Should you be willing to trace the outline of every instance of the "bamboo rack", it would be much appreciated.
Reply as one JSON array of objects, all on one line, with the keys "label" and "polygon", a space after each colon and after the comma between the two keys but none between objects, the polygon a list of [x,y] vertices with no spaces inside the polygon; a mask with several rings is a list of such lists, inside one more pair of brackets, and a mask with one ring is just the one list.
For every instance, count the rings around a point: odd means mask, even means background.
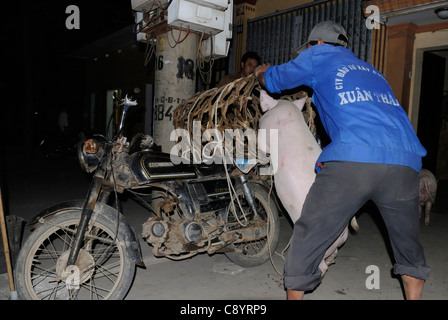
[{"label": "bamboo rack", "polygon": [[[260,106],[260,93],[261,87],[255,76],[252,75],[247,77],[243,77],[232,82],[224,86],[197,93],[187,100],[178,105],[173,114],[173,122],[174,128],[186,129],[189,133],[191,138],[193,138],[193,121],[199,121],[201,125],[201,134],[208,129],[217,129],[221,133],[227,129],[238,129],[245,130],[251,128],[257,132],[258,128],[258,121],[263,116]],[[315,114],[311,105],[311,99],[308,97],[303,113],[305,120],[308,124],[311,132],[315,132],[314,120]],[[296,93],[278,97],[290,101],[307,96],[306,91],[297,91]],[[203,147],[209,141],[202,141]]]}]

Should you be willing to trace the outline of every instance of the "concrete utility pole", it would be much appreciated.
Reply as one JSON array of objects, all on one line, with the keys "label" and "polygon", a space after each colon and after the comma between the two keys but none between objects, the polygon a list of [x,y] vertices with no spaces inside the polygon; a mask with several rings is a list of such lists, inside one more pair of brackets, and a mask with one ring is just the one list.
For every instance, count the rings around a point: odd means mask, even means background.
[{"label": "concrete utility pole", "polygon": [[[153,115],[153,137],[156,144],[161,146],[163,152],[169,153],[176,142],[170,140],[170,136],[174,128],[172,124],[173,110],[183,101],[195,95],[195,82],[196,67],[195,62],[199,51],[197,46],[201,46],[201,56],[203,47],[207,48],[206,52],[215,58],[227,56],[230,40],[232,36],[233,4],[232,0],[131,0],[133,10],[137,11],[136,21],[141,27],[139,32],[146,33],[145,37],[137,37],[149,41],[156,40],[155,49],[156,68],[155,73]],[[208,37],[203,43],[202,38],[204,34]],[[198,40],[201,34],[201,41]]]},{"label": "concrete utility pole", "polygon": [[170,141],[170,134],[174,128],[172,123],[173,111],[179,103],[195,94],[195,75],[196,65],[195,65],[198,43],[198,35],[187,30],[178,30],[176,29],[157,36],[155,83],[154,90],[153,137],[156,144],[161,146],[163,152],[169,153],[175,142]]}]

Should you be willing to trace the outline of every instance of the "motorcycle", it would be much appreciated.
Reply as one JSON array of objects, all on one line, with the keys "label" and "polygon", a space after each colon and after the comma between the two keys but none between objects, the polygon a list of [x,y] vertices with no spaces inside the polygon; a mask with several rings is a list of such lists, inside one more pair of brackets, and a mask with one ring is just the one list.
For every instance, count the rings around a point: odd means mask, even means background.
[{"label": "motorcycle", "polygon": [[127,111],[138,103],[126,96],[119,105],[123,107],[117,136],[109,141],[99,134],[79,145],[78,157],[82,168],[93,175],[90,186],[84,201],[67,201],[48,208],[40,213],[29,222],[34,228],[23,245],[17,259],[15,274],[17,291],[21,299],[50,300],[76,299],[81,300],[124,299],[131,287],[137,265],[144,267],[140,244],[135,232],[117,207],[118,195],[126,192],[140,199],[150,195],[151,203],[145,202],[152,211],[152,216],[143,223],[141,235],[152,248],[155,256],[178,260],[188,258],[200,253],[223,253],[233,262],[244,267],[258,266],[266,262],[275,250],[279,239],[279,227],[278,211],[268,189],[253,175],[245,174],[235,162],[228,165],[216,164],[195,164],[185,163],[173,164],[170,154],[161,152],[149,135],[138,135],[128,143],[122,133]]}]

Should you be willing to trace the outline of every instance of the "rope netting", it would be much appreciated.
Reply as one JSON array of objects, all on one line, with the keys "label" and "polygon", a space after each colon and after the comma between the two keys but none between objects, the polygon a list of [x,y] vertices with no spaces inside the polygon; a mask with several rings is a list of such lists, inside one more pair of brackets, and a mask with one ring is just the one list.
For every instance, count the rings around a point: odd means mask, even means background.
[{"label": "rope netting", "polygon": [[[251,76],[240,78],[224,86],[197,93],[187,100],[178,105],[173,114],[173,124],[175,129],[186,129],[189,133],[191,138],[193,138],[193,126],[194,120],[201,125],[201,134],[210,129],[216,129],[221,133],[228,129],[232,129],[236,131],[244,131],[248,129],[253,129],[256,133],[258,129],[258,121],[263,116],[260,106],[260,93],[261,87],[255,76]],[[302,112],[307,123],[312,133],[315,132],[314,120],[315,114],[311,105],[311,99],[307,97],[306,106]],[[280,98],[291,101],[308,96],[306,91],[299,91],[293,94],[280,96]],[[209,141],[202,139],[202,147],[206,145]],[[234,139],[239,139],[238,135],[234,135]],[[247,151],[247,140],[244,147]]]}]

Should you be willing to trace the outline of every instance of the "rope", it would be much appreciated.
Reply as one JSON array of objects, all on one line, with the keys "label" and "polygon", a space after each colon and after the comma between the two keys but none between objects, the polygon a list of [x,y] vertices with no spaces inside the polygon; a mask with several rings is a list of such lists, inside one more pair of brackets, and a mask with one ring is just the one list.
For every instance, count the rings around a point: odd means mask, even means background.
[{"label": "rope", "polygon": [[[261,88],[255,76],[251,76],[240,78],[224,86],[197,93],[187,100],[178,105],[173,112],[173,122],[174,128],[186,129],[189,132],[191,140],[193,138],[192,125],[193,121],[199,121],[201,125],[201,133],[208,129],[216,129],[222,133],[227,129],[242,130],[252,129],[257,132],[259,119],[263,116],[259,103],[259,92]],[[315,128],[314,121],[315,113],[312,108],[311,99],[307,97],[306,107],[302,113],[306,121],[311,132],[315,134]],[[290,101],[308,96],[304,91],[300,91],[292,95],[280,97]],[[249,150],[246,140],[244,143],[244,150]],[[202,141],[202,147],[209,141]],[[237,144],[233,144],[235,153],[235,149]],[[237,139],[236,134],[232,139]]]}]

